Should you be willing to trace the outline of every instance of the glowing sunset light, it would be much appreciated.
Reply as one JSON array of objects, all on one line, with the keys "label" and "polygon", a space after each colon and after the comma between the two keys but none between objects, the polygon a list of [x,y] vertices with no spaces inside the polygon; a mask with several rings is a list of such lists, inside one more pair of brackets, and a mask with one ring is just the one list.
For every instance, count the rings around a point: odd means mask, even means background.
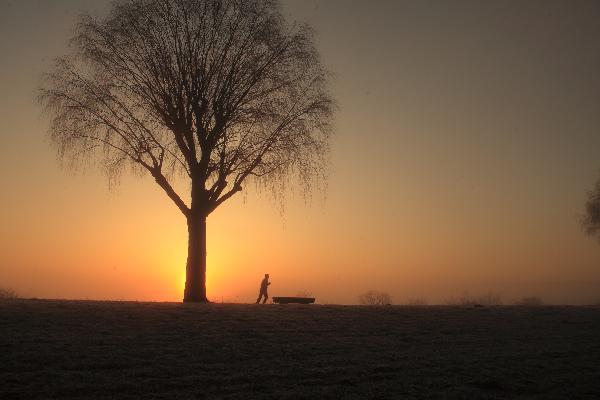
[{"label": "glowing sunset light", "polygon": [[0,0],[0,398],[51,399],[310,398],[579,399],[600,397],[600,16],[600,1],[514,0]]}]

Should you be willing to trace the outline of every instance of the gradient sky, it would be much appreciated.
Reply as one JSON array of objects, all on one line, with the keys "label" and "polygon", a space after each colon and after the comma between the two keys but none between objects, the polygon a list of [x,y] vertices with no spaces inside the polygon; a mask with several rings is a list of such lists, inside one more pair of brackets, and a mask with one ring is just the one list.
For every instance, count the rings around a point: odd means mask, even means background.
[{"label": "gradient sky", "polygon": [[[283,213],[267,193],[248,192],[226,203],[208,218],[208,298],[217,301],[254,301],[262,274],[271,273],[271,296],[312,292],[319,302],[355,303],[359,294],[371,288],[389,292],[397,304],[417,296],[435,303],[468,293],[499,292],[507,302],[526,295],[536,295],[551,303],[586,303],[600,300],[600,245],[583,235],[579,223],[587,193],[597,178],[600,162],[600,3],[592,1],[394,1],[290,0],[283,3],[285,14],[314,25],[324,63],[336,74],[332,89],[340,104],[332,146],[331,171],[327,193],[316,193],[307,205],[300,196],[290,191]],[[0,286],[13,288],[25,296],[91,299],[181,300],[188,238],[184,217],[149,177],[123,176],[120,187],[110,189],[102,171],[73,172],[61,167],[44,133],[48,124],[35,100],[40,73],[48,69],[53,58],[65,53],[74,22],[80,12],[105,13],[110,2],[95,0],[0,0],[0,233]]]}]

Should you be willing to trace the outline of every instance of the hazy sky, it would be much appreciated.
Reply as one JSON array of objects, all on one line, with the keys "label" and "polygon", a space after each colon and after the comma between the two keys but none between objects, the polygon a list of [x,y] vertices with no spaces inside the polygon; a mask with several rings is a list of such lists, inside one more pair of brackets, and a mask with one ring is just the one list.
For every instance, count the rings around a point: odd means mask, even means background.
[{"label": "hazy sky", "polygon": [[[582,234],[579,223],[587,193],[600,171],[600,5],[597,1],[320,1],[284,1],[285,15],[312,23],[318,34],[318,45],[325,63],[336,75],[332,90],[340,105],[332,148],[332,169],[326,196],[316,192],[309,205],[298,195],[290,193],[283,215],[267,193],[250,192],[229,201],[208,218],[208,297],[217,301],[253,301],[263,273],[272,274],[271,295],[294,295],[299,291],[312,293],[321,302],[354,303],[359,294],[369,289],[387,290],[398,304],[415,296],[442,302],[467,290],[473,294],[490,291],[501,293],[507,302],[524,295],[537,295],[549,302],[583,303],[600,300],[600,245]],[[0,0],[0,222],[0,286],[11,287],[26,296],[107,299],[178,300],[182,298],[187,242],[186,220],[149,177],[124,176],[119,187],[110,191],[102,171],[73,172],[61,168],[44,133],[48,124],[35,100],[40,73],[50,67],[52,58],[65,53],[74,22],[79,12],[105,13],[110,2],[63,0]]]}]

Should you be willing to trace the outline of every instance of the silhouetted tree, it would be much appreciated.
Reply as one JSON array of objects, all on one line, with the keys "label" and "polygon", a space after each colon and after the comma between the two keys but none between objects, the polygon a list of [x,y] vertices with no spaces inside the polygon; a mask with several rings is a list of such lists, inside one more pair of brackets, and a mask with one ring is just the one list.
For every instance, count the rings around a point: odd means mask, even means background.
[{"label": "silhouetted tree", "polygon": [[[249,180],[278,190],[290,178],[297,178],[305,190],[324,176],[333,103],[327,88],[329,74],[322,65],[314,45],[312,30],[304,24],[286,24],[276,0],[127,0],[116,2],[107,18],[82,17],[72,40],[73,52],[57,60],[54,69],[45,75],[39,98],[52,119],[49,133],[61,156],[76,165],[89,160],[100,161],[108,173],[111,183],[127,167],[150,174],[187,219],[189,238],[184,301],[207,301],[205,285],[206,261],[206,217],[218,207],[241,190]],[[189,180],[189,202],[176,191],[172,183],[179,176]]]},{"label": "silhouetted tree", "polygon": [[586,233],[591,236],[597,236],[600,240],[600,178],[596,183],[594,188],[588,194],[588,198],[585,206],[586,212],[583,218],[582,222],[582,226]]}]

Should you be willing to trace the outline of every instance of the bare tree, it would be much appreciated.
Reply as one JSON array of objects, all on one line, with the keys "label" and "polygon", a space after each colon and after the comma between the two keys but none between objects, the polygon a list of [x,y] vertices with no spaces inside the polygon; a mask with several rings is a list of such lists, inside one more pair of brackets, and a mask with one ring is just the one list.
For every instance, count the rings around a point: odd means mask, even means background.
[{"label": "bare tree", "polygon": [[[334,104],[328,89],[329,73],[322,65],[314,45],[312,30],[304,24],[286,24],[276,0],[125,0],[116,2],[107,18],[82,17],[72,40],[73,52],[57,60],[55,67],[44,76],[40,99],[51,118],[50,137],[57,144],[60,156],[76,165],[94,160],[104,167],[111,181],[127,168],[148,173],[185,216],[189,234],[184,301],[207,302],[205,283],[206,265],[206,219],[217,207],[243,189],[248,181],[278,189],[289,179],[297,179],[306,191],[324,176],[329,135]],[[183,196],[174,190],[173,180],[182,177],[189,182],[189,195]]]},{"label": "bare tree", "polygon": [[585,232],[590,236],[597,236],[600,240],[600,178],[596,183],[593,190],[588,193],[588,198],[585,206],[586,212],[583,218],[582,222],[582,226]]}]

